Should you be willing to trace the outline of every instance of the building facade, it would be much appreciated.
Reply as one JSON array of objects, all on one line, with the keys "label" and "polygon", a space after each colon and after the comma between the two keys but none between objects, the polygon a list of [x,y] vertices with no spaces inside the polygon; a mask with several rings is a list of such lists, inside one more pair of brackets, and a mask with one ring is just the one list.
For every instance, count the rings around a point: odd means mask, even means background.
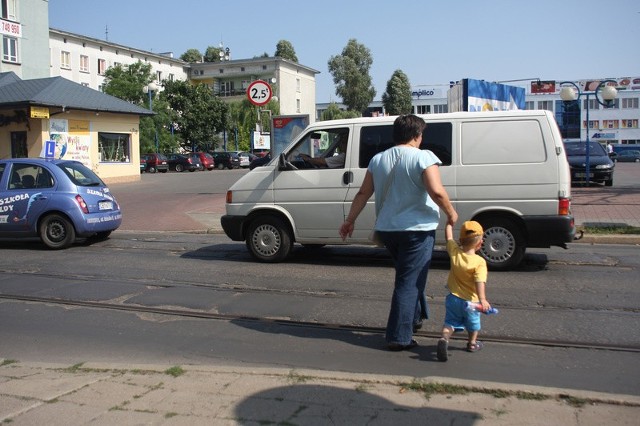
[{"label": "building facade", "polygon": [[[525,87],[526,91],[525,110],[544,109],[553,112],[564,138],[585,140],[588,134],[590,140],[596,140],[604,144],[610,143],[616,146],[640,144],[640,77],[612,78],[618,91],[617,96],[610,107],[605,107],[598,102],[593,91],[598,84],[606,79],[582,80],[571,82],[577,85],[582,94],[576,102],[566,104],[560,97],[560,82],[543,82],[533,81]],[[413,99],[413,114],[423,114],[445,113],[449,111],[447,95],[449,84],[417,87],[412,91]],[[369,106],[366,115],[382,115],[386,114],[382,101],[374,101]],[[316,110],[316,120],[321,120],[322,114],[328,107],[330,103],[318,103]],[[338,103],[339,108],[346,109],[345,105]]]},{"label": "building facade", "polygon": [[0,73],[13,72],[21,79],[32,79],[49,77],[49,45],[48,0],[1,0],[0,5],[1,9],[0,30],[2,37],[2,61],[0,61]]},{"label": "building facade", "polygon": [[47,41],[50,51],[50,77],[60,76],[93,89],[102,91],[106,70],[111,67],[119,65],[126,66],[140,61],[146,64],[151,64],[156,83],[160,84],[163,80],[186,80],[188,76],[188,64],[182,60],[173,58],[173,53],[153,53],[56,29],[49,29],[49,37]]}]

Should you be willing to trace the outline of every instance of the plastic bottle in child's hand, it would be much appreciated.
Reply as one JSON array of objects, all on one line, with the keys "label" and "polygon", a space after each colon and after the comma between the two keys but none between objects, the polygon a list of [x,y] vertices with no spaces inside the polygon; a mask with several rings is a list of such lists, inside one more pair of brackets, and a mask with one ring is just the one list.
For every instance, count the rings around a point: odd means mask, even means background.
[{"label": "plastic bottle in child's hand", "polygon": [[475,312],[473,311],[481,312],[487,315],[493,314],[497,314],[499,313],[498,309],[492,307],[486,311],[484,311],[481,303],[467,301],[466,304],[465,309],[469,312]]}]

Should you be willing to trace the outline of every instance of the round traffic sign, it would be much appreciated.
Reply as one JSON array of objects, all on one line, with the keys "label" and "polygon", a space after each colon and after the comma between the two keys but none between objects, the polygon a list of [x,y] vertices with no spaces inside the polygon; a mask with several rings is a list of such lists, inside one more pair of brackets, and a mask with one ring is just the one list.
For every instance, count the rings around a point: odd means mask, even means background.
[{"label": "round traffic sign", "polygon": [[269,84],[262,80],[256,80],[249,85],[247,89],[247,96],[250,102],[257,106],[263,106],[267,104],[271,100],[272,94],[271,88]]}]

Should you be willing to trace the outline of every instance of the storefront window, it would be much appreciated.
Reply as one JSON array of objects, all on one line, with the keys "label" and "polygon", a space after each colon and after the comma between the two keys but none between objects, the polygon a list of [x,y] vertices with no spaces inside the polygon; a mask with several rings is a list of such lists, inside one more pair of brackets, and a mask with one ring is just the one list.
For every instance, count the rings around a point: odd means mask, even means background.
[{"label": "storefront window", "polygon": [[130,148],[131,142],[130,134],[110,133],[99,132],[98,135],[99,153],[101,162],[130,162]]}]

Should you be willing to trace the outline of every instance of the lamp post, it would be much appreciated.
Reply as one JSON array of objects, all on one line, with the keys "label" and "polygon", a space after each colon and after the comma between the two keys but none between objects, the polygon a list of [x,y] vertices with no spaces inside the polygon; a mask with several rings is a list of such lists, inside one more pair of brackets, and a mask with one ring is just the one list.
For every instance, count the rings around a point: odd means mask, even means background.
[{"label": "lamp post", "polygon": [[[560,97],[565,103],[578,102],[583,94],[586,98],[586,144],[585,167],[585,185],[588,186],[590,177],[590,136],[589,138],[590,124],[589,116],[590,104],[589,99],[592,94],[597,102],[606,108],[610,107],[617,96],[617,89],[614,87],[617,83],[613,80],[602,80],[593,92],[582,92],[578,86],[574,82],[566,81],[560,83]],[[602,101],[599,97],[599,93],[602,98]],[[614,85],[607,85],[610,83]]]},{"label": "lamp post", "polygon": [[[269,109],[262,109],[258,108],[259,117],[260,125],[260,132],[262,133],[263,128],[262,127],[262,121],[261,114],[263,113],[267,113],[269,117],[269,128],[270,144],[270,148],[271,150],[271,145],[273,142],[273,128],[272,130],[273,124],[272,111]],[[270,101],[274,101],[276,102],[278,101],[278,97],[276,96],[272,96]],[[255,144],[254,144],[252,152],[253,151],[255,150]]]},{"label": "lamp post", "polygon": [[[153,113],[152,102],[152,98],[154,94],[158,88],[156,84],[152,80],[148,85],[143,87],[143,92],[148,94],[149,106],[149,110]],[[154,138],[156,153],[160,152],[159,151],[159,144],[157,130],[155,124],[152,117],[155,134]]]}]

